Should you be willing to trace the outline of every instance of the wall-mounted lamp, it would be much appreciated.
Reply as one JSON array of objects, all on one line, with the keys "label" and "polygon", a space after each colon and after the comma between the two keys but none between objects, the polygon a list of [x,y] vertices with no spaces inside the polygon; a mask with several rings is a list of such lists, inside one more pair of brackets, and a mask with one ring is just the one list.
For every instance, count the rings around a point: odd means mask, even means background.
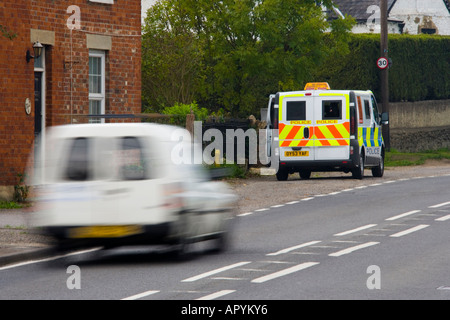
[{"label": "wall-mounted lamp", "polygon": [[43,45],[38,41],[36,41],[33,45],[34,56],[32,55],[31,54],[29,50],[27,50],[26,56],[26,60],[28,64],[32,58],[36,59],[40,57],[42,53]]}]

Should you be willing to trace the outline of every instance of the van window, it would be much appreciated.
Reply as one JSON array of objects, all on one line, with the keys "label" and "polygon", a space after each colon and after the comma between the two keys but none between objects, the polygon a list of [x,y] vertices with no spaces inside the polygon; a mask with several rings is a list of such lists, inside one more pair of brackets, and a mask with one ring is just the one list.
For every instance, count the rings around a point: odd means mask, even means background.
[{"label": "van window", "polygon": [[371,113],[370,102],[368,100],[364,100],[365,114],[365,118],[367,119],[371,119]]},{"label": "van window", "polygon": [[322,104],[322,120],[341,120],[342,118],[342,101],[338,100],[339,101],[323,101]]},{"label": "van window", "polygon": [[306,120],[306,101],[290,101],[286,103],[286,119],[287,121]]},{"label": "van window", "polygon": [[371,99],[375,120],[377,124],[381,124],[381,120],[377,104],[375,97],[372,94]]},{"label": "van window", "polygon": [[125,137],[121,139],[121,149],[119,153],[119,165],[121,178],[124,180],[142,180],[147,178],[146,169],[145,159],[143,150],[139,141],[137,137]]},{"label": "van window", "polygon": [[77,138],[72,140],[70,147],[66,170],[65,171],[65,179],[69,180],[78,181],[85,181],[90,179],[91,174],[89,154],[89,140],[86,138]]},{"label": "van window", "polygon": [[363,124],[364,120],[363,117],[364,117],[362,105],[361,98],[359,95],[357,98],[358,102],[358,106],[359,120],[359,124]]}]

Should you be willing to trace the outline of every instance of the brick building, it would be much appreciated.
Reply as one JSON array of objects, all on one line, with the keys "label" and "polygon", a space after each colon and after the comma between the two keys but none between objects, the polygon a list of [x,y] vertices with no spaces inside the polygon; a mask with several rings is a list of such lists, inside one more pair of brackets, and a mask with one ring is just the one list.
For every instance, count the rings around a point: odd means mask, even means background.
[{"label": "brick building", "polygon": [[[0,0],[0,198],[10,198],[18,181],[18,175],[24,173],[31,153],[31,164],[38,161],[32,158],[36,150],[43,145],[34,144],[35,136],[45,132],[46,127],[57,125],[84,122],[102,122],[111,120],[82,117],[89,114],[135,114],[141,112],[141,0],[76,0],[66,1],[44,0]],[[27,51],[33,56],[33,49],[39,42],[43,47],[40,58],[26,59]]]}]

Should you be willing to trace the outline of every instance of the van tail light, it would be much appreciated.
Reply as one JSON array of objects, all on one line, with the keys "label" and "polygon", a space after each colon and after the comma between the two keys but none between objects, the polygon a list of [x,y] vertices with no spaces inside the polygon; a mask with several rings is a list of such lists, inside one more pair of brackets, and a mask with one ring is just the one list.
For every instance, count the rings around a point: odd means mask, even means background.
[{"label": "van tail light", "polygon": [[184,203],[183,202],[182,196],[181,196],[183,191],[181,187],[180,183],[172,183],[164,185],[163,190],[163,198],[162,207],[173,210],[180,209],[182,208]]},{"label": "van tail light", "polygon": [[350,109],[350,135],[352,136],[356,136],[356,110],[354,107]]}]

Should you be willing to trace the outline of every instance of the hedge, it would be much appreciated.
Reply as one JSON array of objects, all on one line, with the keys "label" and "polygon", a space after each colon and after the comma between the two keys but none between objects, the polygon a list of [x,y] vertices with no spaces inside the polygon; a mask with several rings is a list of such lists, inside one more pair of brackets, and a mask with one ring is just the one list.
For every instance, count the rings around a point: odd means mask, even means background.
[{"label": "hedge", "polygon": [[[450,99],[450,37],[433,35],[389,35],[389,56],[393,62],[389,71],[390,102]],[[378,99],[380,99],[380,71],[376,65],[376,61],[380,56],[380,35],[354,34],[350,43],[350,53],[342,58],[331,57],[315,75],[315,81],[327,81],[333,89],[358,89],[365,90],[369,89],[373,91]]]}]

